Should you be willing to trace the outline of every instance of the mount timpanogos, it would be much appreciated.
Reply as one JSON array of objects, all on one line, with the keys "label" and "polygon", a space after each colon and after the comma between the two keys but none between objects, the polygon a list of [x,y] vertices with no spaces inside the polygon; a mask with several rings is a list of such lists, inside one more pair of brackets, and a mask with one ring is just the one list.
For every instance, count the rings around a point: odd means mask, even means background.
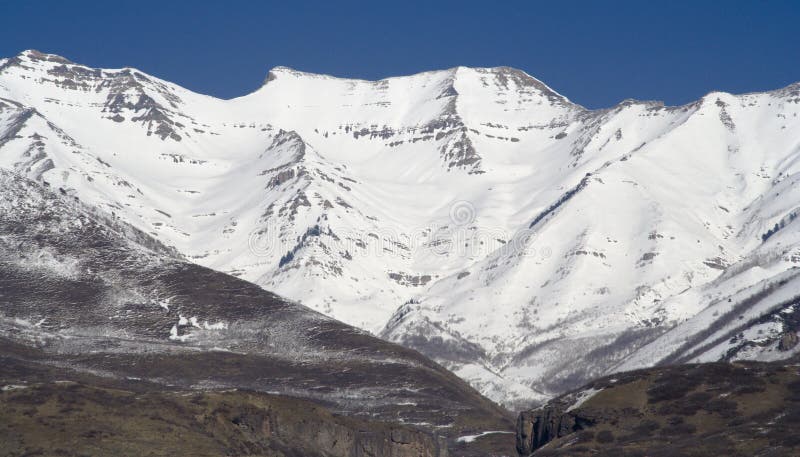
[{"label": "mount timpanogos", "polygon": [[[745,360],[776,361],[797,355],[800,293],[800,83],[773,91],[740,95],[713,92],[692,103],[674,108],[656,102],[628,100],[608,109],[590,110],[574,103],[536,79],[514,68],[455,68],[375,81],[336,78],[277,67],[256,92],[229,101],[199,94],[132,68],[94,69],[51,54],[29,51],[0,61],[0,169],[4,170],[6,212],[25,207],[28,187],[37,185],[66,202],[51,209],[101,217],[110,234],[147,252],[147,265],[175,262],[227,273],[314,310],[312,322],[333,322],[329,317],[365,331],[351,334],[377,345],[370,334],[418,351],[444,366],[489,398],[512,409],[537,404],[600,376],[660,364]],[[141,333],[151,347],[191,345],[234,351],[258,331],[259,312],[225,309],[233,296],[220,295],[217,303],[192,308],[180,300],[192,291],[171,284],[140,300],[148,312],[164,312]],[[80,327],[84,339],[140,328],[135,314],[96,309],[91,318],[4,304],[1,320],[27,334],[61,335]],[[46,272],[61,282],[89,273],[79,252],[45,248],[18,261],[30,271]],[[103,296],[109,304],[127,300],[111,286]],[[0,233],[5,257],[14,254],[13,238]],[[291,349],[293,334],[289,325],[279,340]],[[63,218],[43,212],[36,225]]]}]

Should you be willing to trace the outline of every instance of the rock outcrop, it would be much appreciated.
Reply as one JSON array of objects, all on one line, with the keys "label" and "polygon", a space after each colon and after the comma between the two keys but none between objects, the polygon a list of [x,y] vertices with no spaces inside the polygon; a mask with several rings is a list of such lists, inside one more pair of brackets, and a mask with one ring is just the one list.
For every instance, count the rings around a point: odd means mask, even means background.
[{"label": "rock outcrop", "polygon": [[782,336],[778,345],[778,349],[781,351],[788,351],[794,348],[798,343],[799,338],[797,332],[791,331],[786,333]]},{"label": "rock outcrop", "polygon": [[550,442],[557,439],[591,427],[596,422],[596,418],[590,417],[575,411],[565,411],[562,404],[549,404],[535,410],[522,412],[518,415],[516,437],[517,449],[520,455],[528,455]]}]

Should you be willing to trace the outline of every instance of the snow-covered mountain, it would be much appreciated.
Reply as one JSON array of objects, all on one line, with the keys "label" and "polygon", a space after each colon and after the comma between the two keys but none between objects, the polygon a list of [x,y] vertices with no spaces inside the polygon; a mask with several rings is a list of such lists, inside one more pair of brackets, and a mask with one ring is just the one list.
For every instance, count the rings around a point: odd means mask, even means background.
[{"label": "snow-covered mountain", "polygon": [[[53,189],[0,168],[0,250],[0,394],[17,389],[37,390],[72,381],[96,386],[114,383],[116,387],[176,396],[175,388],[184,390],[180,397],[237,391],[283,399],[284,418],[269,420],[271,430],[253,427],[262,449],[277,437],[286,443],[279,451],[219,450],[206,455],[348,456],[444,457],[450,448],[465,456],[483,457],[482,444],[461,444],[458,439],[478,432],[511,429],[509,413],[487,399],[449,371],[415,351],[387,342],[271,293],[238,278],[185,261],[149,235]],[[117,403],[102,395],[104,407],[68,419],[74,411],[61,410],[67,422],[103,421],[106,407]],[[13,434],[0,435],[5,455],[39,439]],[[319,421],[322,411],[363,422],[332,429]],[[231,420],[196,420],[185,429],[196,429],[202,423],[231,424]],[[162,430],[149,439],[146,431],[137,435],[148,443],[164,439]],[[252,407],[232,407],[239,414],[259,417]],[[308,425],[299,429],[290,425],[295,420]],[[106,440],[89,437],[102,446],[110,446]],[[61,436],[56,430],[46,436]]]},{"label": "snow-covered mountain", "polygon": [[525,73],[511,68],[459,68],[375,81],[348,80],[275,67],[257,92],[228,101],[200,95],[132,68],[113,70],[89,68],[53,55],[29,51],[0,61],[0,166],[22,172],[148,233],[194,262],[238,276],[343,321],[419,350],[448,367],[492,398],[507,404],[540,400],[606,372],[662,362],[731,357],[780,358],[797,351],[792,306],[800,292],[797,286],[800,155],[800,83],[772,92],[742,95],[712,93],[689,105],[669,108],[654,102],[626,101],[606,110],[586,110]]}]

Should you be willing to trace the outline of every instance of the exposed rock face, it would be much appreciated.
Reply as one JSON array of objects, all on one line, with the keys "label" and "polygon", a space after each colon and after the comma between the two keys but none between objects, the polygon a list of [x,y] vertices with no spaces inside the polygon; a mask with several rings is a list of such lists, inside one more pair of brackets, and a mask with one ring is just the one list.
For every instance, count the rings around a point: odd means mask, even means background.
[{"label": "exposed rock face", "polygon": [[778,345],[778,349],[782,351],[788,351],[794,348],[798,343],[799,338],[797,332],[791,331],[782,336]]},{"label": "exposed rock face", "polygon": [[[10,59],[0,71],[12,66],[28,69],[41,67],[44,71],[37,77],[40,84],[51,84],[69,91],[92,92],[96,93],[107,92],[102,112],[107,113],[105,117],[119,123],[128,117],[135,122],[140,122],[147,127],[147,135],[155,135],[164,140],[169,139],[178,142],[183,138],[178,132],[186,126],[176,119],[182,118],[187,124],[191,120],[176,109],[184,102],[163,83],[150,79],[142,73],[128,68],[120,70],[105,70],[86,67],[72,62],[62,57],[31,50],[24,53],[14,59]],[[159,100],[148,94],[151,90]]]},{"label": "exposed rock face", "polygon": [[557,411],[550,407],[545,407],[538,410],[520,413],[517,424],[517,450],[522,455],[527,455],[556,438],[563,435],[558,433],[561,428],[561,420],[563,416]]},{"label": "exposed rock face", "polygon": [[518,452],[522,455],[527,455],[552,441],[590,427],[595,423],[597,419],[573,411],[565,412],[562,406],[558,404],[549,404],[535,410],[522,412],[518,415],[516,438]]}]

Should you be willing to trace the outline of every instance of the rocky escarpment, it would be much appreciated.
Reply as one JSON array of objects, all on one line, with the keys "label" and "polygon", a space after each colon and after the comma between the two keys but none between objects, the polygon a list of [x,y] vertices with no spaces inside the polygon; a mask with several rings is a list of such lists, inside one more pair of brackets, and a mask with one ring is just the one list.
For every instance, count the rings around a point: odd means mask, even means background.
[{"label": "rocky escarpment", "polygon": [[517,423],[517,449],[520,455],[528,455],[552,441],[592,426],[595,422],[593,419],[567,412],[558,406],[547,405],[539,409],[520,413]]},{"label": "rocky escarpment", "polygon": [[795,456],[800,452],[800,441],[794,431],[800,423],[800,369],[793,363],[713,363],[659,368],[624,373],[602,379],[561,397],[538,409],[521,413],[518,418],[516,435],[517,449],[521,456],[629,456],[667,457],[720,455],[731,456]]}]

